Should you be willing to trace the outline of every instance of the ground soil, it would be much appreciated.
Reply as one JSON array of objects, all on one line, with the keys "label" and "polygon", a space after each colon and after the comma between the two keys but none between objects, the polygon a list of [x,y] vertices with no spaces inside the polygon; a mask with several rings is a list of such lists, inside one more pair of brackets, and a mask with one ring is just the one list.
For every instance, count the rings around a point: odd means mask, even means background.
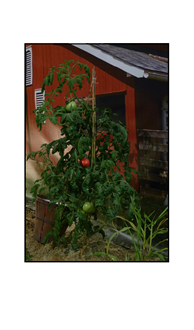
[{"label": "ground soil", "polygon": [[[105,252],[107,244],[107,240],[102,238],[102,234],[96,234],[91,237],[84,248],[81,256],[81,248],[77,251],[73,251],[70,245],[66,247],[62,246],[58,248],[59,247],[53,247],[53,243],[43,245],[34,239],[34,232],[36,220],[35,215],[35,211],[28,208],[26,208],[26,248],[27,254],[26,261],[113,261],[107,256],[90,256],[97,252]],[[133,261],[135,252],[133,247],[126,249],[122,247],[111,242],[109,249],[109,254],[116,256],[118,261],[125,261],[126,259],[129,261]],[[67,231],[73,230],[73,224],[72,227],[68,227]]]},{"label": "ground soil", "polygon": [[[98,256],[93,256],[91,255],[97,252],[106,252],[106,249],[108,241],[107,239],[103,239],[102,235],[97,233],[90,238],[87,242],[83,249],[81,247],[76,251],[73,250],[69,244],[67,247],[62,246],[58,247],[54,247],[52,242],[44,245],[40,243],[34,239],[34,232],[36,220],[35,215],[35,211],[31,209],[26,207],[26,261],[55,261],[90,261],[94,262],[99,261],[115,261],[106,255]],[[109,254],[115,256],[117,259],[117,261],[133,261],[134,257],[135,251],[133,246],[126,248],[115,244],[111,241],[109,248]],[[74,225],[73,225],[67,229],[66,233],[72,230]],[[161,260],[156,258],[149,261],[157,261]]]}]

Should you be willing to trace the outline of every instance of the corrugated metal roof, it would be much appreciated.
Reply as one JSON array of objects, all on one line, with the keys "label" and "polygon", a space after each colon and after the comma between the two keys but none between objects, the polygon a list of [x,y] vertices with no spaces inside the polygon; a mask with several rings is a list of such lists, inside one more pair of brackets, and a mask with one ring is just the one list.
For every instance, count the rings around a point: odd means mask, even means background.
[{"label": "corrugated metal roof", "polygon": [[121,47],[115,46],[108,44],[90,44],[90,45],[99,49],[104,52],[109,54],[117,59],[121,60],[127,64],[135,66],[142,69],[157,72],[168,74],[168,63],[162,61],[152,57],[145,53],[133,50],[127,49]]}]

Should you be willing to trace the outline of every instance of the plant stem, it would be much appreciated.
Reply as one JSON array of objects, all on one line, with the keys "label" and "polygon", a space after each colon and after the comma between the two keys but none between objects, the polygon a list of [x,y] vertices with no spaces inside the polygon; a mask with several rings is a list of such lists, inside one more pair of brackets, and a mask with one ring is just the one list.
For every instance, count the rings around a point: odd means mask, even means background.
[{"label": "plant stem", "polygon": [[153,231],[153,222],[151,222],[150,236],[150,240],[149,251],[150,253],[152,246],[152,241],[153,235],[152,237]]},{"label": "plant stem", "polygon": [[146,244],[146,217],[145,219],[144,228],[143,235],[144,233],[143,242],[143,250],[145,250]]},{"label": "plant stem", "polygon": [[82,248],[80,252],[80,256],[81,258],[85,247],[86,239],[86,229],[84,229],[84,234],[83,241]]}]

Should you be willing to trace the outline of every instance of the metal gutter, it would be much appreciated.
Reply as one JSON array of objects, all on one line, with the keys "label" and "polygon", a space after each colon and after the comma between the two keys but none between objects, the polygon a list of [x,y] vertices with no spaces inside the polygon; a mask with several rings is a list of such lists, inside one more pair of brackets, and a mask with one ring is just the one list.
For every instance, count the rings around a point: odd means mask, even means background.
[{"label": "metal gutter", "polygon": [[97,48],[87,44],[72,44],[73,46],[82,50],[92,55],[109,64],[126,72],[127,76],[128,77],[135,76],[133,77],[140,78],[144,78],[155,79],[164,81],[168,81],[168,75],[152,72],[150,72],[145,70],[126,63],[103,51]]},{"label": "metal gutter", "polygon": [[144,78],[152,79],[157,80],[163,81],[167,82],[168,80],[168,74],[161,74],[157,72],[156,74],[156,72],[152,72],[144,71]]}]

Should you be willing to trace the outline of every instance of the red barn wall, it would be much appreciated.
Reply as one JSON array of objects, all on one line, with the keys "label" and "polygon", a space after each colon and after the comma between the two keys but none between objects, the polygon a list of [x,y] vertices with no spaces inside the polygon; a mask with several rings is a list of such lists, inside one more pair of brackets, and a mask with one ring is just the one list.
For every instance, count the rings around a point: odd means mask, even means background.
[{"label": "red barn wall", "polygon": [[[63,60],[74,60],[86,64],[90,69],[90,73],[95,65],[96,77],[96,95],[112,93],[124,92],[125,94],[126,125],[129,132],[129,139],[131,150],[129,160],[129,164],[133,169],[138,169],[137,154],[136,124],[135,113],[135,94],[134,77],[127,78],[126,73],[114,67],[75,47],[68,44],[26,44],[26,46],[32,45],[32,55],[33,81],[32,85],[26,87],[26,106],[27,110],[26,123],[26,153],[38,150],[43,143],[48,143],[51,141],[60,137],[60,126],[55,126],[48,121],[42,127],[42,131],[39,133],[35,120],[35,114],[32,112],[35,108],[35,89],[41,88],[43,80],[52,66],[57,66],[65,61]],[[76,93],[80,97],[88,96],[90,86],[87,81],[83,84],[83,88]],[[55,103],[55,106],[65,104],[64,94],[60,94]],[[55,76],[53,84],[54,85],[46,87],[46,93],[57,87],[57,80]],[[138,184],[136,175],[134,175],[132,185],[138,190]]]}]

